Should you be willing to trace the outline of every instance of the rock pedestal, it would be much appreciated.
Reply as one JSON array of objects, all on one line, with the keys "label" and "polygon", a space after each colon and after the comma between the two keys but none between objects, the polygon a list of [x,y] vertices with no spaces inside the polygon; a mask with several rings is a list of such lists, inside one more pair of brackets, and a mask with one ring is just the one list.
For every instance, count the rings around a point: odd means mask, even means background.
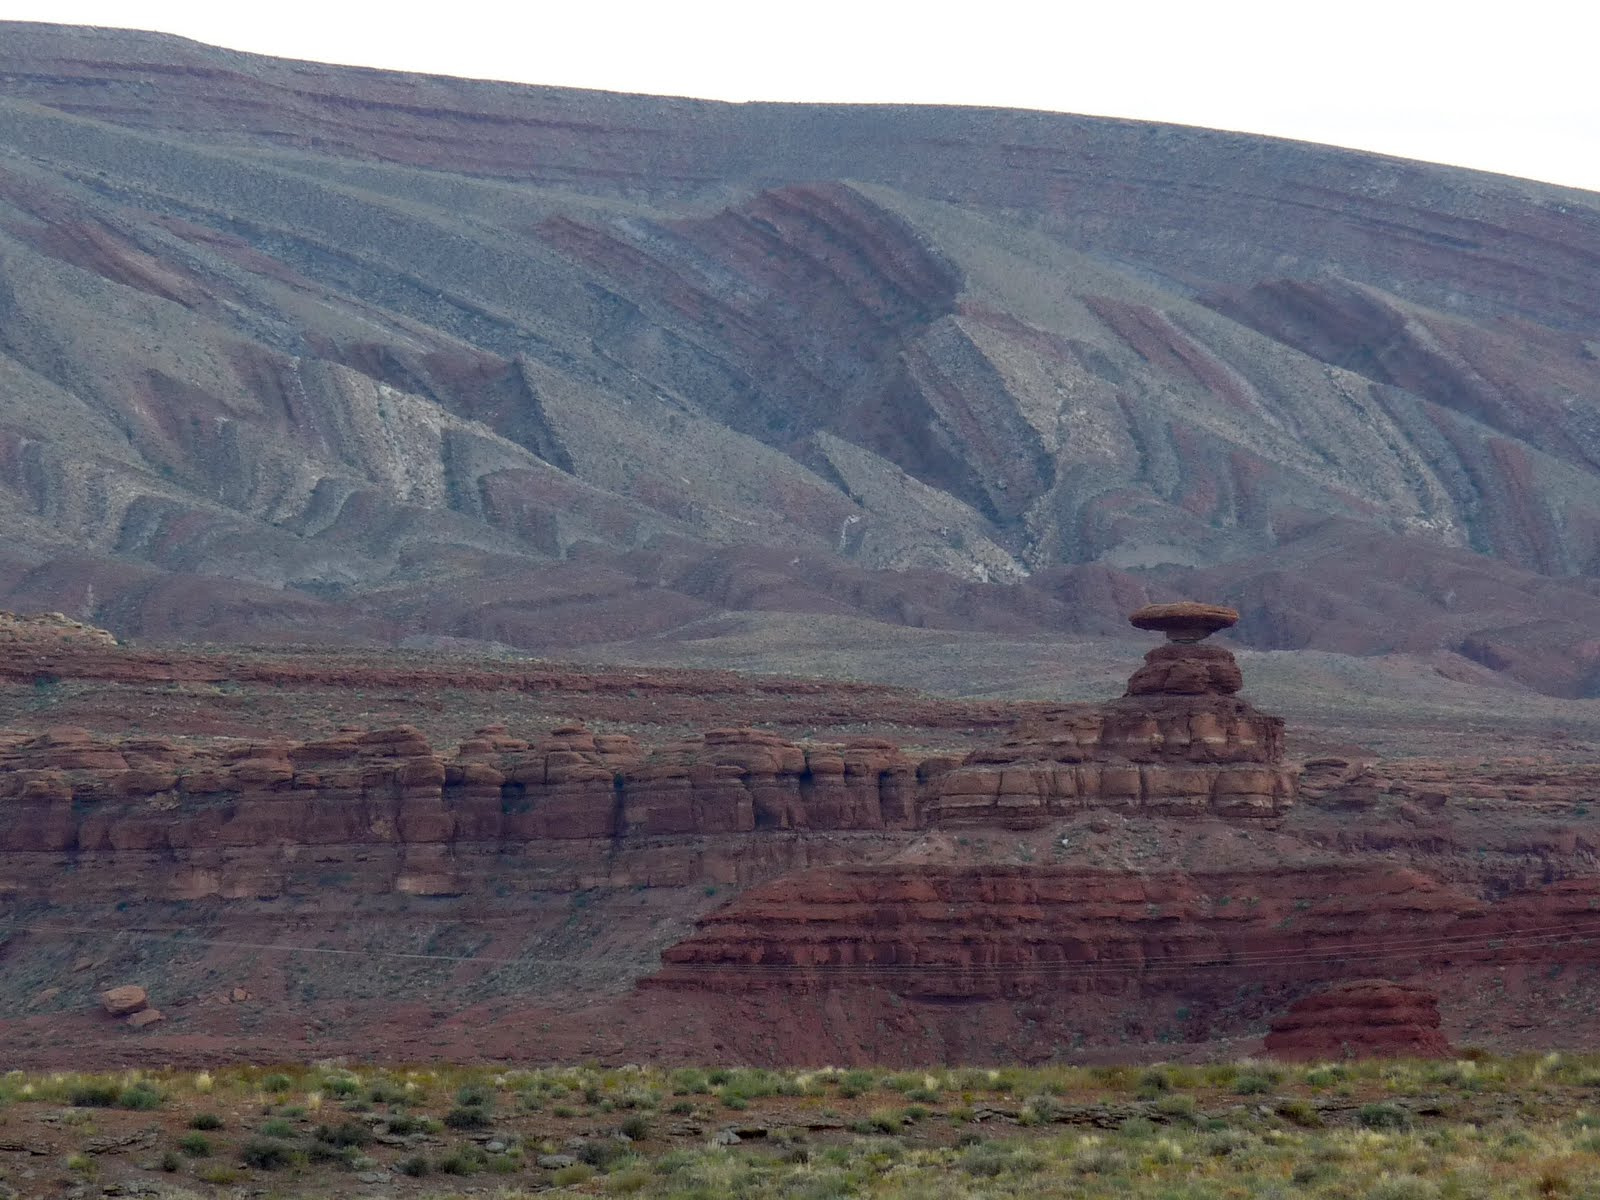
[{"label": "rock pedestal", "polygon": [[1028,828],[1092,807],[1157,816],[1274,817],[1289,807],[1294,795],[1294,773],[1283,766],[1283,720],[1263,713],[1235,695],[1244,683],[1235,657],[1222,647],[1200,644],[1205,637],[1238,621],[1236,610],[1191,602],[1143,607],[1129,618],[1136,627],[1166,633],[1169,642],[1150,651],[1122,697],[1099,705],[1074,705],[1022,723],[999,744],[982,747],[931,781],[923,806],[927,825],[984,824]]},{"label": "rock pedestal", "polygon": [[1139,629],[1165,633],[1169,642],[1146,653],[1144,666],[1131,677],[1126,695],[1231,695],[1242,689],[1242,674],[1232,654],[1222,647],[1199,645],[1207,636],[1236,624],[1239,614],[1231,608],[1188,601],[1142,607],[1129,616],[1130,624]]}]

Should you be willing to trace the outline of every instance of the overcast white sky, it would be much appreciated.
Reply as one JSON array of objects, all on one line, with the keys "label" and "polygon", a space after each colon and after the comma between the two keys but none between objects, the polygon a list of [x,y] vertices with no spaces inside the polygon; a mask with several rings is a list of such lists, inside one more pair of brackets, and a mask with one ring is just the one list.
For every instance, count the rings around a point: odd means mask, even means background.
[{"label": "overcast white sky", "polygon": [[560,0],[355,3],[326,0],[0,0],[0,17],[161,30],[228,47],[290,57],[518,81],[709,98],[983,104],[1140,118],[1280,135],[1526,176],[1600,191],[1600,5],[1592,0],[1503,2],[1236,0],[1100,0],[1030,5],[1007,0],[921,0]]}]

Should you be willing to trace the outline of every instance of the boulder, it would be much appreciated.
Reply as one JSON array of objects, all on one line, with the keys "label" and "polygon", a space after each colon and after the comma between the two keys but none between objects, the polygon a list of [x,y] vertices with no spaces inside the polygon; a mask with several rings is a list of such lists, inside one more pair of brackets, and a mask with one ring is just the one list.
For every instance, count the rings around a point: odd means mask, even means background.
[{"label": "boulder", "polygon": [[100,1000],[105,1011],[112,1016],[125,1016],[137,1013],[148,1007],[148,993],[143,987],[129,984],[113,987],[101,993]]},{"label": "boulder", "polygon": [[131,1028],[140,1029],[164,1020],[164,1015],[160,1010],[153,1008],[145,1008],[128,1016],[125,1023]]}]

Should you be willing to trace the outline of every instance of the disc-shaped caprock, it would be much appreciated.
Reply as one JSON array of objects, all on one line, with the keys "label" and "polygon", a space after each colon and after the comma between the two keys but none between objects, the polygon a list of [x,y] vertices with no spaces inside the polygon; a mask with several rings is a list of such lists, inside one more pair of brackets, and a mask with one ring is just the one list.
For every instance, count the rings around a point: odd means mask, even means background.
[{"label": "disc-shaped caprock", "polygon": [[1240,614],[1233,608],[1190,601],[1147,605],[1130,614],[1130,623],[1137,628],[1164,633],[1170,641],[1182,643],[1197,642],[1220,630],[1228,628],[1237,623]]}]

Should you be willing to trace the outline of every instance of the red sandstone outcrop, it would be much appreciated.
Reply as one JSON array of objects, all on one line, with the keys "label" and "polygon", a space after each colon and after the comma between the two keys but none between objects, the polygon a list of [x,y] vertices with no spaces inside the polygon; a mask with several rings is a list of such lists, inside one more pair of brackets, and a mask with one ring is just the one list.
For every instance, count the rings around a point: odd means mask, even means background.
[{"label": "red sandstone outcrop", "polygon": [[1193,644],[1238,619],[1234,610],[1190,602],[1140,608],[1131,619],[1139,627],[1167,632],[1171,641],[1150,651],[1123,698],[1106,704],[1075,706],[1023,723],[999,744],[974,750],[960,766],[940,774],[925,802],[930,824],[973,822],[1026,828],[1091,807],[1166,816],[1272,817],[1282,814],[1294,800],[1295,772],[1283,766],[1283,722],[1232,696],[1242,685],[1242,675],[1232,654],[1221,647]]},{"label": "red sandstone outcrop", "polygon": [[[1198,694],[1171,679],[1162,691],[1055,711],[959,761],[913,762],[892,742],[869,738],[806,746],[756,728],[722,728],[648,752],[627,735],[596,733],[578,724],[561,725],[537,741],[513,737],[503,724],[481,728],[450,755],[438,753],[412,725],[376,730],[348,728],[300,744],[286,738],[189,746],[155,738],[100,740],[81,728],[59,727],[30,738],[0,740],[0,800],[16,818],[0,828],[0,852],[170,855],[177,867],[160,873],[162,893],[174,899],[277,896],[308,866],[296,847],[314,848],[312,862],[353,855],[370,863],[361,872],[368,889],[447,896],[469,890],[457,849],[664,838],[736,836],[768,832],[868,832],[978,823],[1025,828],[1093,807],[1163,816],[1278,816],[1293,802],[1294,774],[1282,765],[1282,723],[1217,687]],[[0,889],[37,895],[41,879],[0,873]],[[1205,646],[1170,646],[1181,654],[1231,655]]]},{"label": "red sandstone outcrop", "polygon": [[1276,1058],[1309,1060],[1363,1057],[1443,1057],[1454,1052],[1442,1032],[1437,996],[1424,988],[1378,979],[1339,984],[1300,999],[1274,1021],[1264,1043],[1266,1052]]},{"label": "red sandstone outcrop", "polygon": [[[756,887],[702,918],[694,935],[667,950],[649,986],[700,989],[883,987],[912,995],[987,997],[1056,992],[1125,992],[1183,984],[1198,994],[1225,992],[1243,980],[1286,982],[1335,978],[1348,972],[1347,962],[1395,945],[1408,963],[1449,948],[1429,949],[1428,940],[1470,926],[1486,907],[1468,895],[1415,872],[1390,868],[1285,870],[1267,874],[1211,873],[1132,875],[1125,872],[1022,866],[947,867],[923,865],[837,868],[799,873]],[[1481,952],[1488,938],[1463,949]]]},{"label": "red sandstone outcrop", "polygon": [[1148,652],[1145,657],[1145,665],[1131,677],[1126,694],[1130,696],[1158,694],[1183,695],[1232,695],[1243,687],[1242,674],[1232,654],[1220,647],[1170,642]]},{"label": "red sandstone outcrop", "polygon": [[148,1008],[148,995],[146,989],[137,985],[120,985],[101,992],[100,1001],[105,1013],[118,1017],[134,1015]]},{"label": "red sandstone outcrop", "polygon": [[22,615],[0,611],[0,644],[22,644],[32,647],[43,648],[65,644],[83,647],[113,647],[117,645],[117,638],[110,632],[87,623],[75,620],[57,612]]},{"label": "red sandstone outcrop", "polygon": [[1172,643],[1192,643],[1238,623],[1239,614],[1235,608],[1190,601],[1179,601],[1142,606],[1130,615],[1129,622],[1136,628],[1164,633]]}]

